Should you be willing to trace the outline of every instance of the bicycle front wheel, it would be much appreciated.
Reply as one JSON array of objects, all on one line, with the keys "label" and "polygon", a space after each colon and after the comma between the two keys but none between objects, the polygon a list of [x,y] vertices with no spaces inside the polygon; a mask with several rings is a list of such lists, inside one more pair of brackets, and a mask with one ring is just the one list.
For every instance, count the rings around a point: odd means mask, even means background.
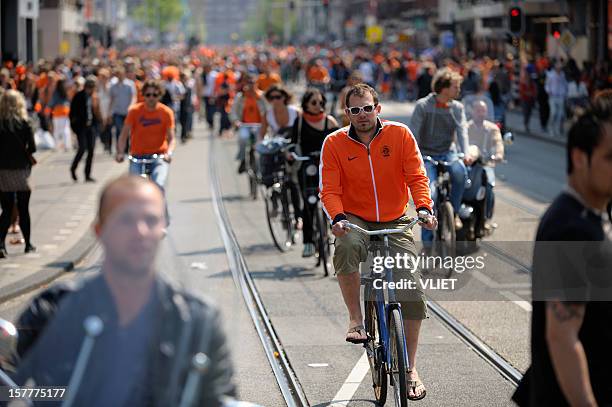
[{"label": "bicycle front wheel", "polygon": [[376,303],[369,295],[374,295],[372,291],[367,289],[364,295],[365,323],[365,327],[369,340],[366,347],[372,380],[375,398],[380,407],[386,403],[388,383],[384,360],[385,362],[384,346],[381,334],[379,330],[379,326],[380,316],[376,307]]},{"label": "bicycle front wheel", "polygon": [[317,206],[316,208],[315,217],[316,215],[315,221],[317,225],[318,231],[318,250],[319,260],[323,266],[325,276],[329,276],[329,273],[331,269],[331,245],[329,233],[329,228],[325,217],[322,212],[322,209]]},{"label": "bicycle front wheel", "polygon": [[403,322],[400,309],[394,307],[391,311],[389,320],[390,324],[389,328],[390,332],[390,360],[391,364],[389,372],[392,379],[391,382],[394,388],[394,393],[395,405],[399,407],[406,407],[408,403],[407,394],[407,386],[406,377],[408,364],[407,359],[406,344],[404,332]]},{"label": "bicycle front wheel", "polygon": [[[438,220],[439,222],[436,234],[436,239],[437,253],[440,257],[445,258],[448,256],[454,258],[456,254],[456,234],[454,220],[454,211],[450,201],[445,201],[439,206]],[[447,279],[453,271],[451,267],[450,269],[446,270]]]},{"label": "bicycle front wheel", "polygon": [[285,224],[283,207],[280,193],[271,187],[262,191],[262,196],[265,197],[264,201],[266,213],[266,217],[270,233],[274,244],[279,251],[284,252],[288,250],[291,245],[291,240],[287,241],[287,233]]},{"label": "bicycle front wheel", "polygon": [[258,187],[257,176],[257,169],[255,153],[255,148],[251,147],[247,155],[247,161],[246,166],[249,186],[250,196],[253,200],[257,200],[257,191]]}]

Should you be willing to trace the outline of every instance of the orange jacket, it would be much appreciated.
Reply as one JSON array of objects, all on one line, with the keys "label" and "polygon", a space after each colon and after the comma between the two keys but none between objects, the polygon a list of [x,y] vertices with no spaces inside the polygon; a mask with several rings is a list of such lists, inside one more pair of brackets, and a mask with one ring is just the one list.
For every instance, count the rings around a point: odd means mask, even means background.
[{"label": "orange jacket", "polygon": [[433,207],[428,180],[419,148],[413,135],[406,125],[396,122],[379,120],[378,129],[369,146],[362,145],[351,126],[345,127],[329,135],[325,140],[321,151],[320,172],[320,194],[324,209],[328,216],[334,223],[346,218],[346,213],[350,213],[370,222],[388,222],[403,216],[409,201],[409,189],[417,209],[427,209],[431,214]]}]

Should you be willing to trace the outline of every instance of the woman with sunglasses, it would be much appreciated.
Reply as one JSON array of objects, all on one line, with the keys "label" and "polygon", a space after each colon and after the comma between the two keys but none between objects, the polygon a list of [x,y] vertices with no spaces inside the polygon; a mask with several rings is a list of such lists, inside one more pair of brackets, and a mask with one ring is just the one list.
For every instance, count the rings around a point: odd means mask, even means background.
[{"label": "woman with sunglasses", "polygon": [[[339,128],[338,124],[336,120],[333,116],[327,114],[325,109],[326,99],[323,93],[316,88],[307,89],[302,99],[302,115],[294,124],[292,131],[292,143],[297,145],[300,150],[300,155],[307,155],[313,152],[320,152],[325,137]],[[313,212],[309,210],[306,204],[303,213],[303,243],[304,241],[303,257],[312,257],[315,253],[315,247],[313,239]],[[301,183],[304,177],[299,177]],[[305,185],[301,185],[302,191]]]},{"label": "woman with sunglasses", "polygon": [[266,114],[262,123],[260,130],[260,139],[264,137],[270,128],[272,134],[285,137],[290,137],[290,133],[294,123],[299,114],[299,110],[295,107],[288,104],[292,101],[292,96],[282,85],[273,85],[265,92],[265,97],[271,108],[267,110]]}]

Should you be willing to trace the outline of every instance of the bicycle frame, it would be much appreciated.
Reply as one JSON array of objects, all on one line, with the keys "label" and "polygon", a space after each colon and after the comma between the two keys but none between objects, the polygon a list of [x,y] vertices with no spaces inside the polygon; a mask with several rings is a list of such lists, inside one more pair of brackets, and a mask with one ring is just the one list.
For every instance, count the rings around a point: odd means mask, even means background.
[{"label": "bicycle frame", "polygon": [[[379,330],[383,344],[384,356],[387,366],[391,366],[390,337],[389,330],[387,322],[390,318],[391,311],[397,308],[402,309],[396,298],[394,290],[389,290],[388,285],[385,285],[386,288],[380,289],[373,289],[376,293],[375,304],[378,314],[386,317],[378,319]],[[390,254],[390,248],[388,235],[401,233],[413,227],[421,220],[417,217],[412,219],[407,225],[401,228],[368,231],[355,224],[347,223],[346,226],[352,229],[355,229],[369,236],[381,236],[383,240],[384,254],[387,258]],[[381,274],[385,279],[387,283],[394,282],[392,270],[385,267],[381,273],[376,273],[372,270],[367,279],[379,277],[374,274]],[[367,251],[373,255],[377,255],[378,253],[370,249]],[[407,352],[405,337],[403,350]],[[406,361],[410,364],[406,353]],[[370,295],[367,291],[364,295]],[[366,289],[372,290],[371,286]],[[367,342],[365,345],[367,349]]]}]

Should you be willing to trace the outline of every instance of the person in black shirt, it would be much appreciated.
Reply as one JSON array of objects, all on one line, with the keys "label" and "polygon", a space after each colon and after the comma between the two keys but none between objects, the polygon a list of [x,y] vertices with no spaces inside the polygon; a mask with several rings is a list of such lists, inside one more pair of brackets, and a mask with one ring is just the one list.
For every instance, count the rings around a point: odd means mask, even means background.
[{"label": "person in black shirt", "polygon": [[[306,156],[312,153],[320,153],[323,142],[327,136],[337,130],[339,126],[334,117],[326,113],[325,107],[326,103],[326,99],[323,93],[319,89],[311,88],[306,90],[301,103],[302,113],[294,123],[291,138],[291,142],[298,147],[300,155]],[[304,247],[302,257],[312,257],[315,253],[315,248],[313,235],[314,205],[307,202],[306,197],[303,196],[304,206],[302,213],[303,222],[303,226],[302,230]],[[300,189],[303,193],[306,187],[306,181],[305,170],[307,166],[305,164],[300,170],[298,180],[300,184]],[[315,162],[318,166],[318,157],[316,157]]]},{"label": "person in black shirt", "polygon": [[93,75],[85,81],[84,89],[75,94],[70,106],[70,111],[69,115],[71,128],[77,136],[78,144],[78,149],[70,168],[71,177],[75,183],[78,179],[76,173],[77,168],[85,152],[87,152],[85,168],[85,182],[96,182],[91,176],[97,130],[97,126],[100,121],[101,116],[99,111],[98,100],[95,94],[96,92],[97,80]]},{"label": "person in black shirt", "polygon": [[[567,143],[568,186],[553,202],[542,218],[537,232],[533,271],[533,305],[531,346],[532,350],[532,362],[513,398],[520,406],[612,406],[612,387],[609,382],[612,359],[612,324],[612,314],[610,242],[610,204],[612,197],[612,91],[596,98],[589,109],[570,129]],[[600,257],[593,256],[592,249],[597,249]]]}]

